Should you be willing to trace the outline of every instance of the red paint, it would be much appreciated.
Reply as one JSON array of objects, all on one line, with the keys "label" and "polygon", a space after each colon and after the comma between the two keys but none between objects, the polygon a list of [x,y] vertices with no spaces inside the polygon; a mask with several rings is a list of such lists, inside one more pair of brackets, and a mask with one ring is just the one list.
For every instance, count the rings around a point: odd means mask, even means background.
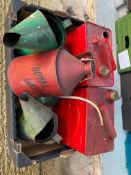
[{"label": "red paint", "polygon": [[62,143],[67,145],[76,150],[84,154],[89,156],[98,154],[106,152],[113,150],[114,144],[114,139],[116,135],[116,133],[114,127],[114,102],[110,103],[105,99],[105,95],[108,90],[107,89],[99,88],[89,87],[87,88],[80,88],[75,90],[73,95],[75,96],[79,96],[85,98],[86,98],[92,101],[99,107],[102,112],[104,124],[104,126],[101,126],[98,114],[94,108],[89,104],[86,103],[79,100],[65,99],[61,99],[60,101],[53,109],[57,114],[58,115],[59,125],[58,132],[62,137],[63,138]]},{"label": "red paint", "polygon": [[18,95],[24,92],[28,93],[34,97],[42,96],[44,95],[48,96],[70,95],[79,82],[89,74],[92,70],[91,61],[87,64],[77,59],[64,49],[57,49],[47,52],[41,52],[41,53],[24,56],[19,57],[14,59],[13,60],[9,66],[8,71],[8,75],[9,83],[13,91],[16,95]]},{"label": "red paint", "polygon": [[[96,69],[94,77],[94,79],[89,81],[82,82],[79,86],[83,87],[84,86],[97,86],[110,87],[114,85],[114,73],[113,73],[116,68],[116,66],[112,53],[112,34],[110,30],[106,28],[100,26],[87,21],[84,24],[77,28],[73,31],[67,34],[66,41],[66,46],[67,48],[73,55],[78,56],[86,52],[88,52],[91,54],[91,58],[93,58],[95,62]],[[107,66],[107,67],[110,71],[109,75],[105,77],[99,75],[98,71],[100,66],[103,65],[103,64]],[[104,32],[108,33],[108,37],[107,38],[103,36],[103,34]]]}]

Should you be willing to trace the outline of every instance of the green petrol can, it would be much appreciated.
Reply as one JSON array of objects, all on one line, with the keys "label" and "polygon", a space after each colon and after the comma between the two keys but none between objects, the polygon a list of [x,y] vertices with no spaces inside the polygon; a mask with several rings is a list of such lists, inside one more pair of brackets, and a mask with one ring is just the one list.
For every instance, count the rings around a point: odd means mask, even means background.
[{"label": "green petrol can", "polygon": [[121,73],[130,72],[131,70],[131,13],[129,13],[129,14],[117,20],[115,26],[116,24],[116,33],[117,49],[117,58],[118,72]]}]

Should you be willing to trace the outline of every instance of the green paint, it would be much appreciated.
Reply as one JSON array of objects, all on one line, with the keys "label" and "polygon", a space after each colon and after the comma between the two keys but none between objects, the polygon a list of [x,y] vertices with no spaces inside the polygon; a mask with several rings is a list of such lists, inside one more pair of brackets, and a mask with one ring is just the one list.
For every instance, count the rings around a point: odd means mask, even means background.
[{"label": "green paint", "polygon": [[[118,47],[117,50],[117,54],[126,50],[128,50],[130,61],[131,64],[131,14],[129,14],[121,18],[116,21],[116,38]],[[118,58],[118,55],[117,57],[117,61],[118,69],[119,73],[122,73],[131,71],[131,66],[127,68],[121,69],[120,66]],[[126,38],[128,37],[129,38],[129,47],[125,47],[128,46],[128,43],[126,44],[126,40],[127,42]]]},{"label": "green paint", "polygon": [[[21,35],[20,39],[18,41],[14,47],[20,49],[29,49],[37,51],[45,51],[53,49],[58,47],[56,39],[54,34],[52,30],[45,17],[41,12],[42,11],[37,10],[36,12],[32,13],[29,17],[25,18],[22,22],[18,23],[15,27],[11,28],[7,34],[10,33],[16,33]],[[6,34],[5,35],[6,37]]]},{"label": "green paint", "polygon": [[[22,108],[22,112],[19,113],[19,117],[17,119],[18,137],[25,140],[30,140],[38,142],[44,142],[51,139],[56,133],[57,131],[57,124],[58,126],[57,118],[56,114],[49,108],[39,102],[35,99],[29,95],[28,94],[29,99],[26,101],[22,101],[24,100],[20,99],[20,103]],[[51,125],[49,125],[47,124],[51,121],[52,122]],[[38,135],[41,134],[41,135],[38,139]],[[49,128],[45,129],[47,125],[48,127]]]},{"label": "green paint", "polygon": [[41,97],[37,98],[37,100],[45,105],[49,106],[53,106],[57,104],[59,100],[59,98],[57,97]]},{"label": "green paint", "polygon": [[62,21],[62,26],[63,24],[64,29],[66,29],[71,26],[72,26],[72,23],[70,19],[64,19],[66,20]]},{"label": "green paint", "polygon": [[14,52],[14,56],[16,57],[21,56],[25,56],[26,55],[38,53],[38,52],[32,50],[24,49],[15,49]]}]

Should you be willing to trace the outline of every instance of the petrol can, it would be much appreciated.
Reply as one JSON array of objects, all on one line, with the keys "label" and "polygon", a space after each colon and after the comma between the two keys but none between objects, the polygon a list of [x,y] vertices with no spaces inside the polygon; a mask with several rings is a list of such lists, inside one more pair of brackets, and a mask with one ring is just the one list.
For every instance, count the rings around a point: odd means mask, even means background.
[{"label": "petrol can", "polygon": [[92,105],[84,102],[79,99],[76,100],[72,99],[61,99],[55,107],[53,107],[53,110],[57,113],[58,117],[59,125],[58,132],[62,137],[63,138],[62,143],[84,154],[89,156],[107,152],[112,151],[114,146],[114,138],[116,137],[116,133],[114,127],[114,102],[115,98],[112,98],[112,94],[113,95],[115,91],[107,89],[101,88],[90,87],[86,88],[80,88],[75,90],[73,96],[81,97],[89,100],[98,106],[102,114],[103,126],[100,123],[99,117],[94,107],[90,106]]},{"label": "petrol can", "polygon": [[80,60],[76,58],[63,48],[59,48],[61,49],[55,49],[49,52],[40,52],[40,53],[23,56],[13,59],[9,67],[8,68],[8,77],[9,83],[13,91],[17,96],[24,92],[27,92],[34,97],[49,96],[70,95],[72,94],[73,90],[81,80],[90,74],[93,74],[94,69],[94,65],[92,61],[90,60],[89,62],[85,63]]},{"label": "petrol can", "polygon": [[131,87],[130,89],[131,83],[131,72],[129,72],[121,74],[120,78],[121,80],[121,88],[122,104],[122,113],[123,125],[123,129],[126,130],[131,131],[131,124],[130,126],[131,118]]},{"label": "petrol can", "polygon": [[82,87],[87,86],[93,86],[110,87],[114,85],[114,70],[116,69],[116,65],[112,54],[112,34],[110,30],[104,27],[94,24],[90,22],[86,21],[86,22],[71,32],[68,33],[66,39],[66,46],[69,51],[74,55],[78,57],[86,52],[88,52],[89,57],[93,59],[95,62],[96,68],[95,72],[94,77],[93,79],[87,82],[88,81],[84,81],[78,85]]},{"label": "petrol can", "polygon": [[123,128],[124,130],[131,131],[131,123],[130,125],[131,121],[131,104],[129,103],[123,103],[122,106],[122,114]]},{"label": "petrol can", "polygon": [[121,81],[121,91],[122,99],[123,103],[131,103],[131,87],[130,89],[131,83],[131,72],[126,73],[122,74],[121,75],[120,77]]},{"label": "petrol can", "polygon": [[131,36],[131,15],[129,12],[129,14],[121,18],[116,21],[116,33],[117,49],[117,55],[118,53],[117,60],[118,69],[119,73],[121,73],[130,72],[131,70],[131,42],[130,44]]}]

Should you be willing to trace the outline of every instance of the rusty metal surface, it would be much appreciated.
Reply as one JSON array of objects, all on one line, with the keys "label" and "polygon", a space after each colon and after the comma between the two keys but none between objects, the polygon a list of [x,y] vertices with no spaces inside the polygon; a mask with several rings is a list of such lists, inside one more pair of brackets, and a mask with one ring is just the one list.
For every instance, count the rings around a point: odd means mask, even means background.
[{"label": "rusty metal surface", "polygon": [[[82,153],[89,156],[107,152],[112,151],[114,147],[114,139],[116,136],[116,132],[115,132],[113,120],[114,120],[114,99],[111,99],[111,93],[115,92],[115,91],[107,89],[90,87],[87,88],[83,88],[75,89],[73,96],[82,97],[89,100],[93,102],[98,106],[102,113],[103,126],[100,125],[98,114],[96,112],[93,107],[88,104],[77,99],[74,100],[70,99],[60,99],[59,103],[55,106],[53,108],[54,112],[58,114],[59,125],[58,132],[62,137],[63,138],[61,142]],[[109,111],[107,110],[110,109]]]},{"label": "rusty metal surface", "polygon": [[1,18],[0,29],[1,33],[0,38],[0,50],[1,54],[0,61],[0,97],[1,95],[0,102],[0,157],[1,155],[0,164],[0,175],[4,175],[2,174],[9,175],[18,175],[16,174],[23,175],[26,171],[26,175],[38,175],[40,174],[39,165],[34,165],[30,167],[21,169],[21,170],[14,167],[13,163],[12,162],[8,156],[7,137],[7,127],[6,112],[7,114],[6,107],[6,101],[8,98],[6,95],[6,61],[7,61],[5,57],[5,49],[2,43],[2,38],[5,31],[5,28],[4,23],[11,17],[7,15],[10,10],[10,0],[2,1],[4,0],[0,1],[0,20]]},{"label": "rusty metal surface", "polygon": [[88,73],[92,72],[92,67],[76,58],[67,51],[65,49],[61,48],[62,49],[56,49],[46,52],[42,52],[37,54],[33,54],[20,57],[13,59],[8,67],[8,76],[9,84],[12,89],[13,92],[17,95],[19,95],[24,92],[27,92],[34,97],[39,97],[42,95],[40,94],[47,96],[51,96],[70,95],[76,86]]},{"label": "rusty metal surface", "polygon": [[[45,51],[57,48],[57,43],[55,35],[50,26],[47,20],[47,19],[40,10],[38,10],[24,20],[19,23],[15,26],[10,29],[9,31],[4,34],[3,43],[4,41],[5,46],[10,47],[14,47],[20,49],[30,49],[36,51]],[[13,42],[12,40],[13,37]]]},{"label": "rusty metal surface", "polygon": [[[99,156],[91,157],[88,158],[78,153],[74,153],[76,154],[71,158],[65,159],[61,159],[59,158],[51,160],[41,164],[42,165],[34,165],[30,167],[21,169],[16,169],[10,160],[8,156],[7,141],[7,133],[6,127],[7,129],[6,116],[6,88],[5,90],[6,76],[5,67],[6,63],[4,46],[0,43],[1,58],[0,63],[0,96],[1,94],[0,103],[0,124],[1,122],[0,129],[0,157],[1,155],[0,164],[0,175],[38,175],[72,175],[99,175],[101,174],[100,165],[100,161]],[[87,8],[88,8],[88,13],[90,17],[91,21],[93,21],[95,17],[95,13],[94,0],[88,0],[88,7],[87,5],[87,0],[83,0],[83,2],[80,7],[79,1],[74,0],[69,0],[64,2],[63,0],[43,0],[45,1],[39,0],[25,0],[26,2],[31,3],[52,9],[62,10],[66,10],[71,14],[75,14],[76,18],[77,17],[83,18],[83,15],[87,16],[87,12],[86,14]],[[2,22],[1,24],[0,22],[0,30],[1,32],[0,39],[2,42],[2,37],[4,33],[5,29],[4,28],[4,22],[8,12],[10,3],[10,0],[1,0],[0,3],[0,18]],[[72,8],[71,6],[73,6],[73,10]],[[78,9],[79,6],[79,11]]]},{"label": "rusty metal surface", "polygon": [[[56,114],[52,112],[52,110],[46,106],[37,101],[37,100],[28,94],[27,93],[23,93],[19,97],[23,113],[23,115],[19,116],[19,122],[18,129],[19,137],[21,136],[22,139],[28,140],[35,140],[35,142],[43,142],[48,141],[53,138],[56,134],[58,126],[58,120]],[[50,129],[45,129],[46,127]],[[53,122],[53,127],[52,125]],[[60,139],[58,142],[59,143]],[[47,125],[48,123],[48,127]]]}]

